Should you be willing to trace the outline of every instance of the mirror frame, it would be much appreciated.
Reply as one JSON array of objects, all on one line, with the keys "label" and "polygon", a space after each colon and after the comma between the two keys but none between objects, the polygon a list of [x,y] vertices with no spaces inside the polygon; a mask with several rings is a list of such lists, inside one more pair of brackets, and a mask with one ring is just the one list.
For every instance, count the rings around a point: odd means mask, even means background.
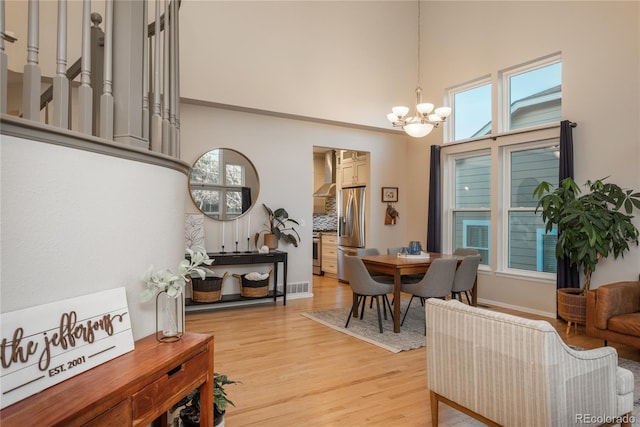
[{"label": "mirror frame", "polygon": [[[256,167],[246,155],[234,149],[222,147],[218,148],[215,148],[204,153],[195,160],[188,177],[188,190],[190,198],[196,209],[209,218],[218,221],[231,221],[241,217],[249,213],[255,205],[259,195],[260,189],[260,179]],[[192,183],[192,176],[196,167],[202,158],[217,150],[221,150],[234,153],[236,155],[244,159],[245,173],[246,177],[249,166],[255,177],[255,184],[247,187],[251,189],[251,205],[243,212],[236,216],[228,218],[220,218],[219,215],[215,216],[202,210],[194,197],[193,192],[195,190],[200,190],[207,184],[200,184],[196,186],[196,184]],[[223,153],[222,162],[224,162],[225,157]],[[226,187],[223,185],[216,185],[219,187]],[[243,188],[238,186],[237,186],[237,188]]]}]

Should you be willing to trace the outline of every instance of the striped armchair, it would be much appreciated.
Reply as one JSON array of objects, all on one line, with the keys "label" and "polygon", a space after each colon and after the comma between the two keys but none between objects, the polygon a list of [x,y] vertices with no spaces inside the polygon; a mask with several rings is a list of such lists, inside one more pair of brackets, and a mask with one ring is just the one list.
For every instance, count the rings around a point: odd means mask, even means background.
[{"label": "striped armchair", "polygon": [[548,322],[531,320],[466,305],[455,300],[445,301],[430,298],[426,304],[428,386],[430,390],[432,421],[434,426],[438,426],[438,402],[443,402],[491,426],[566,426],[617,423],[630,427],[632,419],[634,379],[632,372],[617,366],[618,358],[615,348],[606,347],[585,351],[576,351],[567,346]]}]

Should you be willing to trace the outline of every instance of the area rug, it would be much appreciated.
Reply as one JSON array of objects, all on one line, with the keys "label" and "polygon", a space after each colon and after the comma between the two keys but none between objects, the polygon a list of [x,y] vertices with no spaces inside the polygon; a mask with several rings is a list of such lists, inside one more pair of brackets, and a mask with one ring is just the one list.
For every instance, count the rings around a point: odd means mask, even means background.
[{"label": "area rug", "polygon": [[[405,321],[400,333],[393,333],[393,322],[387,310],[388,319],[383,321],[383,333],[379,333],[379,329],[376,306],[374,301],[373,307],[369,309],[369,300],[367,303],[363,319],[352,317],[348,328],[344,328],[348,315],[349,308],[341,308],[323,311],[302,313],[302,315],[342,333],[347,334],[361,340],[395,353],[421,348],[426,345],[425,328],[425,317],[424,308],[418,300],[414,300]],[[405,313],[407,302],[401,301],[401,317]]]}]

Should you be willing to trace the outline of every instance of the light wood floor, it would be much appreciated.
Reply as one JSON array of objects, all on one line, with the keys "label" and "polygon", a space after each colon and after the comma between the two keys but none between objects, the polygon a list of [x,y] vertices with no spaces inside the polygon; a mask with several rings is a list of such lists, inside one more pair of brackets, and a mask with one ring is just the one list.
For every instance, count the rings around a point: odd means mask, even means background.
[{"label": "light wood floor", "polygon": [[[188,313],[186,320],[186,331],[213,333],[215,337],[214,371],[226,374],[232,379],[242,381],[240,385],[227,386],[226,391],[236,406],[228,408],[225,424],[234,427],[258,425],[263,426],[431,426],[427,383],[426,348],[395,354],[336,331],[304,317],[300,313],[348,306],[352,303],[349,286],[328,278],[313,275],[314,298],[288,300],[285,307],[281,303],[194,313]],[[565,333],[566,322],[543,318],[554,325],[569,344],[590,348],[602,346],[602,341],[587,337],[582,326],[568,337]],[[440,404],[440,425],[463,426],[468,419],[458,412]],[[640,361],[640,351],[611,342],[621,357]],[[499,311],[512,313],[531,318],[540,318],[522,313],[494,308]]]}]

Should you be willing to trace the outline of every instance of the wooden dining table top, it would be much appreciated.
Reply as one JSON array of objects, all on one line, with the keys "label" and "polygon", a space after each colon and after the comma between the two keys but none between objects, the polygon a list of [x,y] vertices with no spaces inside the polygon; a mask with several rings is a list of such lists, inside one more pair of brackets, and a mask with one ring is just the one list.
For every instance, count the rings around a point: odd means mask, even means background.
[{"label": "wooden dining table top", "polygon": [[[463,256],[448,254],[429,252],[429,257],[410,257],[394,255],[369,255],[361,257],[362,261],[370,272],[388,274],[394,276],[394,332],[400,332],[400,300],[401,276],[405,275],[425,273],[434,259],[458,259],[458,265],[462,262]],[[477,304],[477,281],[472,291],[473,304]],[[353,306],[354,314],[357,314],[355,305]]]}]

